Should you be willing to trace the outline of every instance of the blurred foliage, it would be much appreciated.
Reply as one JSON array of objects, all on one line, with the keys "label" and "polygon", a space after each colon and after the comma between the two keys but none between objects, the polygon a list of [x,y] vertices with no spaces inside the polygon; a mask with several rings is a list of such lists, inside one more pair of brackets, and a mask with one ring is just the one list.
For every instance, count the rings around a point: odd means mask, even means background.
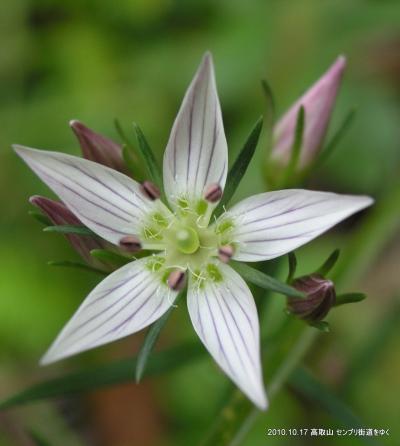
[{"label": "blurred foliage", "polygon": [[[78,154],[78,146],[67,124],[74,117],[98,131],[118,140],[113,120],[118,118],[133,140],[132,120],[139,124],[160,161],[178,105],[205,49],[213,51],[230,155],[238,153],[251,127],[266,106],[259,80],[266,78],[274,91],[278,116],[325,70],[339,53],[346,53],[349,64],[330,130],[331,135],[351,107],[358,106],[355,122],[328,162],[312,176],[311,188],[373,195],[379,201],[399,188],[400,146],[400,3],[394,0],[343,0],[122,0],[118,2],[91,0],[57,2],[53,0],[5,0],[0,3],[0,195],[2,209],[0,223],[0,350],[3,356],[0,368],[0,390],[2,397],[56,371],[133,354],[140,344],[136,336],[44,370],[37,367],[37,360],[88,291],[99,279],[94,273],[47,267],[47,260],[78,259],[59,234],[42,233],[41,226],[28,215],[30,194],[50,194],[10,149],[11,142]],[[178,446],[197,443],[228,395],[232,385],[220,374],[208,356],[204,361],[186,366],[173,373],[125,391],[117,390],[54,403],[48,402],[0,415],[0,446],[30,445],[27,431],[37,431],[50,444],[64,446],[85,444]],[[398,298],[400,238],[392,235],[377,259],[351,284],[370,296],[365,302],[336,310],[330,321],[333,332],[322,335],[306,362],[327,386],[341,391],[346,402],[370,427],[390,428],[391,436],[386,444],[395,444],[400,435],[398,403],[400,363],[398,323],[392,324],[394,303]],[[333,427],[338,424],[329,414],[313,406],[288,389],[278,395],[269,411],[261,416],[242,444],[250,446],[287,444],[286,439],[266,436],[267,427]],[[357,217],[299,251],[299,273],[311,270],[335,248],[345,248],[358,226]],[[162,346],[196,338],[182,302],[160,337]],[[265,134],[235,198],[264,190],[262,170],[267,142]],[[284,300],[278,297],[266,308],[262,330],[272,333],[283,316]],[[376,341],[370,351],[371,333],[383,331],[384,343]],[[361,357],[362,374],[355,376],[359,369],[353,361]],[[336,437],[323,442],[328,445],[340,444]],[[298,439],[289,444],[315,444]],[[379,360],[371,362],[364,357],[374,358],[379,351]]]}]

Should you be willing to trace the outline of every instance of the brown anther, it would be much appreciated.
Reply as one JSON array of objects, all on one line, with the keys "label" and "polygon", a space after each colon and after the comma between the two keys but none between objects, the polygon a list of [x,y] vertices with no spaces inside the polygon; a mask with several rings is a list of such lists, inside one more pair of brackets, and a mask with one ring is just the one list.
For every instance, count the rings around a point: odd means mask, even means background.
[{"label": "brown anther", "polygon": [[141,244],[139,240],[136,236],[132,235],[128,235],[121,238],[119,242],[120,247],[126,251],[131,252],[137,252],[141,250],[142,248]]},{"label": "brown anther", "polygon": [[207,186],[204,191],[204,199],[209,202],[214,203],[220,200],[222,196],[223,192],[221,187],[218,183],[214,183]]},{"label": "brown anther", "polygon": [[183,289],[185,285],[185,283],[186,275],[184,271],[178,269],[173,271],[169,274],[167,281],[169,288],[175,291],[179,291]]},{"label": "brown anther", "polygon": [[159,189],[155,184],[151,182],[146,180],[141,185],[141,189],[144,195],[151,200],[155,200],[159,198],[161,194]]},{"label": "brown anther", "polygon": [[232,257],[234,253],[234,250],[232,246],[230,245],[224,245],[219,248],[218,253],[219,260],[223,262],[224,263],[228,263]]}]

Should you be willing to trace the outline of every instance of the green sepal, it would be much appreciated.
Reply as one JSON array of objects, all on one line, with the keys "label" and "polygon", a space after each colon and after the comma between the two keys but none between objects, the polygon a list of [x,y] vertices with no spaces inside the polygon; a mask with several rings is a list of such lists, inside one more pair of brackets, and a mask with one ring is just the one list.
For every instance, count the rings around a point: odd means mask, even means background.
[{"label": "green sepal", "polygon": [[231,266],[242,276],[244,280],[264,289],[272,291],[288,296],[298,298],[306,298],[305,294],[304,294],[283,282],[280,281],[244,263],[236,262],[230,262]]},{"label": "green sepal", "polygon": [[297,267],[297,260],[296,256],[294,252],[290,252],[288,255],[288,267],[289,267],[288,271],[288,275],[286,281],[287,284],[291,284],[295,276],[296,271]]},{"label": "green sepal", "polygon": [[94,249],[90,251],[91,256],[98,260],[102,262],[109,263],[118,267],[124,266],[126,264],[134,260],[133,258],[129,258],[120,254],[104,249]]},{"label": "green sepal", "polygon": [[229,171],[227,177],[225,188],[222,198],[217,207],[213,215],[219,216],[224,211],[224,207],[228,204],[240,183],[254,155],[262,128],[263,124],[263,117],[260,117],[252,129],[243,147]]},{"label": "green sepal", "polygon": [[55,232],[65,234],[71,234],[85,236],[97,237],[97,236],[93,231],[88,228],[84,226],[74,225],[51,225],[53,226],[48,226],[43,229],[44,232]]},{"label": "green sepal", "polygon": [[133,123],[134,128],[138,144],[138,149],[141,156],[146,165],[151,181],[160,188],[161,192],[163,190],[163,186],[162,175],[161,170],[159,166],[152,150],[139,126],[135,123]]},{"label": "green sepal", "polygon": [[327,259],[315,272],[315,274],[318,274],[324,277],[330,272],[335,265],[338,259],[340,254],[340,250],[339,249],[335,249],[330,255]]},{"label": "green sepal", "polygon": [[324,333],[330,332],[330,327],[328,322],[326,321],[317,321],[313,322],[309,322],[308,324],[313,327],[319,330],[319,331],[326,332]]},{"label": "green sepal", "polygon": [[87,271],[94,272],[103,276],[110,274],[107,272],[91,266],[84,263],[73,261],[49,261],[46,263],[50,266],[62,267],[75,268]]},{"label": "green sepal", "polygon": [[51,226],[52,224],[51,220],[45,215],[40,212],[32,210],[31,210],[27,213],[40,223],[46,226]]},{"label": "green sepal", "polygon": [[337,295],[336,297],[336,301],[334,305],[335,307],[346,304],[359,302],[364,300],[367,296],[365,294],[361,293],[344,293],[346,294]]},{"label": "green sepal", "polygon": [[301,106],[297,114],[295,132],[293,144],[291,150],[291,154],[290,159],[286,168],[283,173],[282,188],[287,188],[296,182],[296,171],[299,163],[301,152],[303,140],[305,124],[305,110],[303,106]]}]

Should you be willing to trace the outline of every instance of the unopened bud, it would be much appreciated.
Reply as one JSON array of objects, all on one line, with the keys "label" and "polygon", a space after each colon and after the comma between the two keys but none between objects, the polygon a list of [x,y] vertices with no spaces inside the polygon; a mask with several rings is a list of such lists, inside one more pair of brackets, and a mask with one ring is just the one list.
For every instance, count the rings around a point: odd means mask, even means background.
[{"label": "unopened bud", "polygon": [[304,107],[305,115],[305,126],[303,132],[302,145],[300,154],[299,167],[301,169],[305,168],[314,160],[322,146],[325,137],[344,70],[346,66],[346,59],[341,55],[322,77],[306,91],[306,93],[296,102],[289,109],[279,121],[274,128],[273,135],[274,142],[271,154],[271,161],[275,161],[282,166],[286,166],[290,159],[294,141],[297,118],[301,106]]},{"label": "unopened bud", "polygon": [[208,201],[209,202],[214,203],[218,202],[221,198],[223,193],[222,189],[220,185],[216,183],[207,186],[204,191],[204,199]]},{"label": "unopened bud", "polygon": [[140,242],[138,238],[136,236],[132,235],[128,235],[121,238],[119,243],[120,247],[126,251],[131,252],[136,252],[140,251],[142,247]]},{"label": "unopened bud", "polygon": [[160,191],[158,187],[153,183],[149,181],[144,181],[141,185],[141,189],[144,195],[151,200],[155,200],[159,198],[160,198]]},{"label": "unopened bud", "polygon": [[173,271],[169,274],[169,275],[167,279],[167,283],[170,289],[174,290],[175,291],[179,291],[183,289],[185,285],[186,277],[186,275],[184,271],[178,269]]},{"label": "unopened bud", "polygon": [[[40,196],[32,196],[29,200],[31,204],[39,208],[51,221],[55,226],[64,225],[80,226],[84,224],[61,202]],[[94,266],[101,266],[101,263],[99,262],[91,256],[90,252],[95,249],[106,249],[109,247],[108,242],[96,238],[74,234],[65,234],[66,237],[77,252],[86,262]]]},{"label": "unopened bud", "polygon": [[76,120],[72,120],[69,124],[78,139],[82,151],[83,157],[124,173],[128,172],[123,159],[121,146],[110,139],[93,131],[82,123]]},{"label": "unopened bud", "polygon": [[232,257],[234,253],[234,250],[232,246],[230,245],[224,245],[219,248],[218,253],[219,260],[223,262],[224,263],[228,263]]},{"label": "unopened bud", "polygon": [[308,276],[304,276],[297,279],[291,284],[297,290],[302,292],[307,296],[304,298],[288,298],[287,303],[288,310],[293,314],[302,319],[312,322],[320,321],[326,316],[333,305],[335,304],[336,298],[335,288],[333,282],[317,274],[313,274]]}]

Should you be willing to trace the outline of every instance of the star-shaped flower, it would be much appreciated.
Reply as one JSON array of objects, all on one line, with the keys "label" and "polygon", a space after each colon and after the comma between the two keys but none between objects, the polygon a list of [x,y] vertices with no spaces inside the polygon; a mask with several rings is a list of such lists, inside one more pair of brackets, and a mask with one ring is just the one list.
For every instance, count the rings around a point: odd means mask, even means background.
[{"label": "star-shaped flower", "polygon": [[133,251],[140,249],[151,250],[150,255],[131,262],[111,274],[92,291],[66,325],[43,358],[41,363],[46,364],[121,338],[138,331],[160,318],[171,306],[184,283],[188,282],[187,303],[193,325],[202,342],[222,369],[259,408],[267,408],[267,401],[263,385],[260,355],[259,324],[255,303],[246,282],[226,263],[231,259],[249,262],[272,259],[289,252],[311,240],[342,220],[372,203],[371,198],[301,190],[285,190],[258,194],[241,201],[214,221],[211,216],[222,195],[227,175],[227,148],[211,56],[206,54],[186,94],[172,129],[163,162],[164,188],[168,203],[160,201],[157,187],[147,182],[141,185],[122,173],[92,161],[60,153],[15,146],[15,150],[40,178],[53,190],[76,217],[95,233],[107,241]]}]

